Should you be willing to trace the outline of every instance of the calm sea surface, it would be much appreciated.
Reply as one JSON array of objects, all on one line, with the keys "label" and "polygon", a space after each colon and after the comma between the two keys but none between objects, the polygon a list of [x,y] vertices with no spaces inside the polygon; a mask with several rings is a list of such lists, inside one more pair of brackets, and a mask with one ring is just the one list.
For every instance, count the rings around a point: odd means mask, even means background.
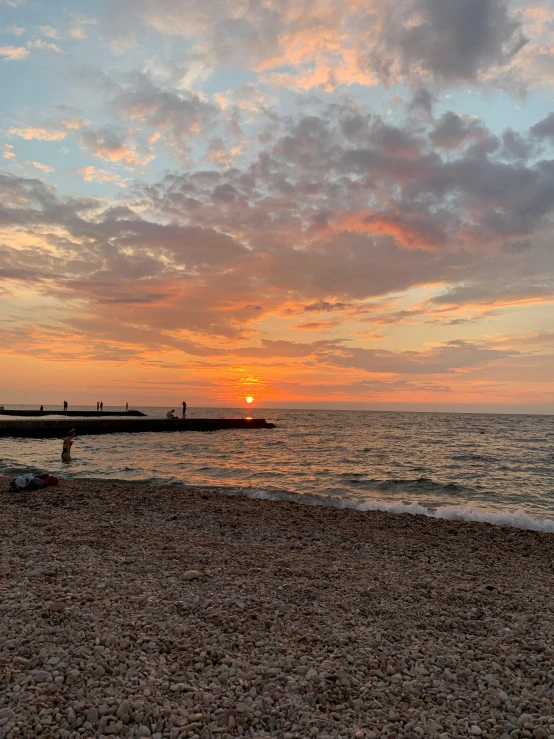
[{"label": "calm sea surface", "polygon": [[[278,424],[274,430],[233,430],[210,433],[122,434],[77,437],[70,465],[61,464],[61,441],[0,438],[0,473],[12,475],[25,471],[46,471],[66,477],[147,481],[154,484],[179,483],[200,487],[217,488],[226,493],[273,498],[294,498],[306,503],[397,510],[449,518],[465,518],[554,531],[554,416],[491,415],[348,411],[271,410],[256,408],[251,414]],[[233,417],[247,415],[243,409],[190,408],[188,417]],[[149,415],[163,416],[167,408],[138,408]],[[68,428],[78,427],[78,419],[68,419]]]}]

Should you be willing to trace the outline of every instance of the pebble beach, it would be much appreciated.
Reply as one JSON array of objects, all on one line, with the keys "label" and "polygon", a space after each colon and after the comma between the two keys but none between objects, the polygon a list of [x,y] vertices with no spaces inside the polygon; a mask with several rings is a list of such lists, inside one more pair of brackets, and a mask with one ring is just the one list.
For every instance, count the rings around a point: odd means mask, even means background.
[{"label": "pebble beach", "polygon": [[145,737],[179,739],[257,737],[338,739],[388,737],[524,737],[554,739],[554,535],[468,522],[442,521],[419,516],[349,510],[251,499],[181,486],[152,488],[142,484],[62,480],[59,487],[31,493],[12,493],[5,476],[0,482],[0,739],[27,738]]}]

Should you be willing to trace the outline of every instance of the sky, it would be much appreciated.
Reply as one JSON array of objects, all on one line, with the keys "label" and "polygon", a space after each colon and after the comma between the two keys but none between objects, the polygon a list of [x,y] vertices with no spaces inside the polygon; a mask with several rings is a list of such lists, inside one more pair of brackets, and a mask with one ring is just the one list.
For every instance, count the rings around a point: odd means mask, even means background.
[{"label": "sky", "polygon": [[107,0],[0,0],[0,403],[94,403],[143,405],[240,406],[250,394],[258,407],[369,408],[554,413],[554,2],[509,3],[502,0]]}]

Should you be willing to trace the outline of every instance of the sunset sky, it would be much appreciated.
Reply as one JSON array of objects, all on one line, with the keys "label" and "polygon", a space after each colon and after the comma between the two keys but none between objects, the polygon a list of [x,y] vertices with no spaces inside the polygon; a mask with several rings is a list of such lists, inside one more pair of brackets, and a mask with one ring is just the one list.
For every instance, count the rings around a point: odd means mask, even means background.
[{"label": "sunset sky", "polygon": [[144,405],[234,406],[253,396],[255,406],[554,411],[554,2],[508,4],[499,0],[85,0],[0,0],[0,403],[92,403]]}]

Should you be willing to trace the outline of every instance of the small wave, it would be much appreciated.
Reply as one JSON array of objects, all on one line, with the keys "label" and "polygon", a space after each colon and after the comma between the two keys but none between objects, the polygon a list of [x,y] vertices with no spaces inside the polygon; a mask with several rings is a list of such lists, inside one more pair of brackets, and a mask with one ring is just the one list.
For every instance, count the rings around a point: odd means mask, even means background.
[{"label": "small wave", "polygon": [[550,519],[533,517],[521,508],[511,511],[497,511],[476,507],[441,506],[434,510],[427,508],[416,502],[412,503],[400,503],[392,501],[356,501],[349,498],[325,497],[251,488],[227,489],[219,488],[219,492],[230,495],[237,495],[255,499],[261,499],[277,501],[284,500],[305,505],[315,505],[358,510],[363,511],[379,511],[400,514],[420,515],[441,520],[462,521],[485,523],[500,526],[550,533],[554,533],[554,520]]},{"label": "small wave", "polygon": [[423,490],[428,492],[443,491],[458,491],[467,490],[471,489],[452,482],[446,483],[442,483],[423,476],[415,479],[398,479],[394,478],[389,480],[371,480],[370,482],[379,490],[385,492],[388,490],[412,490],[420,492]]},{"label": "small wave", "polygon": [[499,461],[497,457],[485,455],[474,454],[468,453],[470,454],[464,454],[452,456],[451,459],[454,461],[468,461],[491,462],[495,462]]}]

